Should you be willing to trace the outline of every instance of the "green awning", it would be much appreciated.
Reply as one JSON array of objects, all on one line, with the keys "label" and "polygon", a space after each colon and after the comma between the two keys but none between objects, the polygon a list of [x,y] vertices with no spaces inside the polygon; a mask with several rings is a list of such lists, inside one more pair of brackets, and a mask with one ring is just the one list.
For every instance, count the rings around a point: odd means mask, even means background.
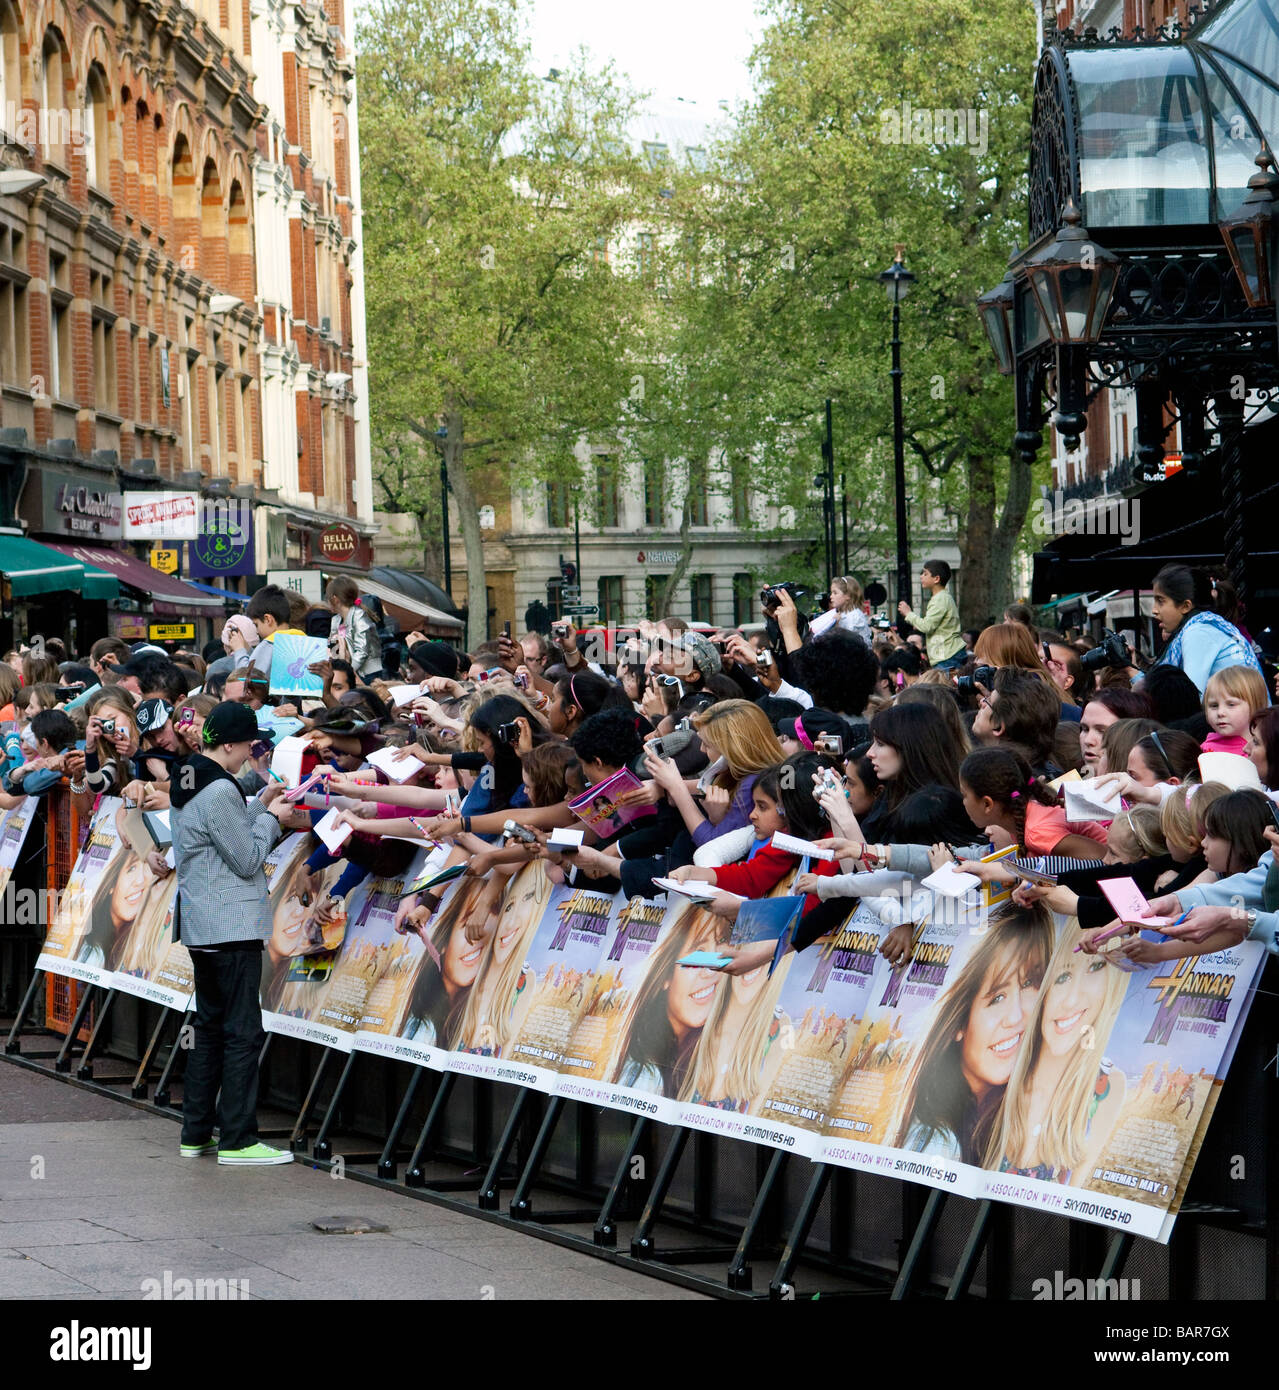
[{"label": "green awning", "polygon": [[[0,571],[8,578],[13,598],[22,598],[62,591],[80,592],[84,580],[85,568],[80,563],[52,549],[20,536],[1,534],[0,539]],[[103,573],[102,579],[111,578]]]},{"label": "green awning", "polygon": [[114,601],[119,595],[119,580],[113,575],[86,564],[83,568],[83,581],[81,592],[84,599]]}]

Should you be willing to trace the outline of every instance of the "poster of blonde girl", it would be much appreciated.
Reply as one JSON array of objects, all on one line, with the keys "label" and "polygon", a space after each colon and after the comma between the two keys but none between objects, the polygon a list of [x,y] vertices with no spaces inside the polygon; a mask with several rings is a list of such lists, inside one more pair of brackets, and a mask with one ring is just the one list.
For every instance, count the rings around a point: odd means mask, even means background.
[{"label": "poster of blonde girl", "polygon": [[1057,932],[1056,950],[1050,960],[997,1116],[983,1166],[988,1170],[1023,1178],[1081,1187],[1086,1182],[1118,1119],[1125,1098],[1126,1078],[1107,1056],[1107,1046],[1132,975],[1109,965],[1103,954],[1075,953],[1082,934],[1074,918]]},{"label": "poster of blonde girl", "polygon": [[59,896],[55,912],[51,912],[46,939],[36,963],[38,970],[97,983],[106,982],[109,972],[105,964],[105,953],[98,943],[87,941],[93,924],[93,909],[105,875],[124,848],[115,823],[115,814],[122,804],[120,798],[103,798],[91,822],[89,836],[73,868],[66,887]]},{"label": "poster of blonde girl", "polygon": [[509,881],[496,920],[496,926],[485,943],[476,979],[463,1012],[454,1051],[485,1058],[502,1058],[527,1009],[534,981],[528,963],[528,950],[550,902],[553,886],[546,874],[546,862],[535,859]]}]

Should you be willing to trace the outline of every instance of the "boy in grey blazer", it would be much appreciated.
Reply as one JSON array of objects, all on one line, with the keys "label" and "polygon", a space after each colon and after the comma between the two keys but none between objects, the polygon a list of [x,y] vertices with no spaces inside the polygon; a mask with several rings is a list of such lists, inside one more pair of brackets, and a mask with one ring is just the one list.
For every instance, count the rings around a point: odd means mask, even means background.
[{"label": "boy in grey blazer", "polygon": [[[259,1000],[262,946],[270,934],[267,882],[261,866],[281,832],[278,817],[291,809],[280,797],[283,785],[274,781],[248,806],[233,775],[248,758],[251,746],[260,736],[255,715],[246,705],[224,701],[207,716],[202,729],[203,754],[194,754],[175,769],[171,792],[171,824],[178,885],[174,932],[193,956],[196,993],[195,1045],[186,1068],[180,1153],[185,1158],[217,1153],[219,1164],[250,1166],[291,1162],[292,1154],[259,1143],[257,1133],[258,1058],[264,1037]],[[221,1134],[217,1145],[212,1138],[215,1121]]]}]

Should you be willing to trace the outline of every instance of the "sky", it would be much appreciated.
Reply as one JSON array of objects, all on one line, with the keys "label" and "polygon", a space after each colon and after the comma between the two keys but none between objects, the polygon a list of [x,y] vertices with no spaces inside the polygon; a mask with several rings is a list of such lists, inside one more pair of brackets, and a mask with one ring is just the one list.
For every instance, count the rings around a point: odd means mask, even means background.
[{"label": "sky", "polygon": [[564,66],[569,53],[584,44],[598,61],[612,58],[637,90],[651,92],[662,101],[682,99],[713,110],[721,99],[735,106],[751,93],[747,59],[764,26],[755,11],[757,0],[643,0],[643,4],[618,4],[616,0],[523,0],[536,69],[543,74],[549,67]]}]

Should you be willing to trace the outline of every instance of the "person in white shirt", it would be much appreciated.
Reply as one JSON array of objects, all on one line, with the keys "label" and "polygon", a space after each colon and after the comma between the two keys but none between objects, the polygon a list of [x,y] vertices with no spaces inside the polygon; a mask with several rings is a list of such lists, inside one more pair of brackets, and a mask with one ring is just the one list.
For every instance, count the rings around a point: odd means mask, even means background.
[{"label": "person in white shirt", "polygon": [[834,578],[831,584],[829,608],[810,623],[810,633],[815,636],[837,627],[857,635],[870,647],[872,639],[869,619],[863,608],[863,591],[859,582],[853,575]]}]

